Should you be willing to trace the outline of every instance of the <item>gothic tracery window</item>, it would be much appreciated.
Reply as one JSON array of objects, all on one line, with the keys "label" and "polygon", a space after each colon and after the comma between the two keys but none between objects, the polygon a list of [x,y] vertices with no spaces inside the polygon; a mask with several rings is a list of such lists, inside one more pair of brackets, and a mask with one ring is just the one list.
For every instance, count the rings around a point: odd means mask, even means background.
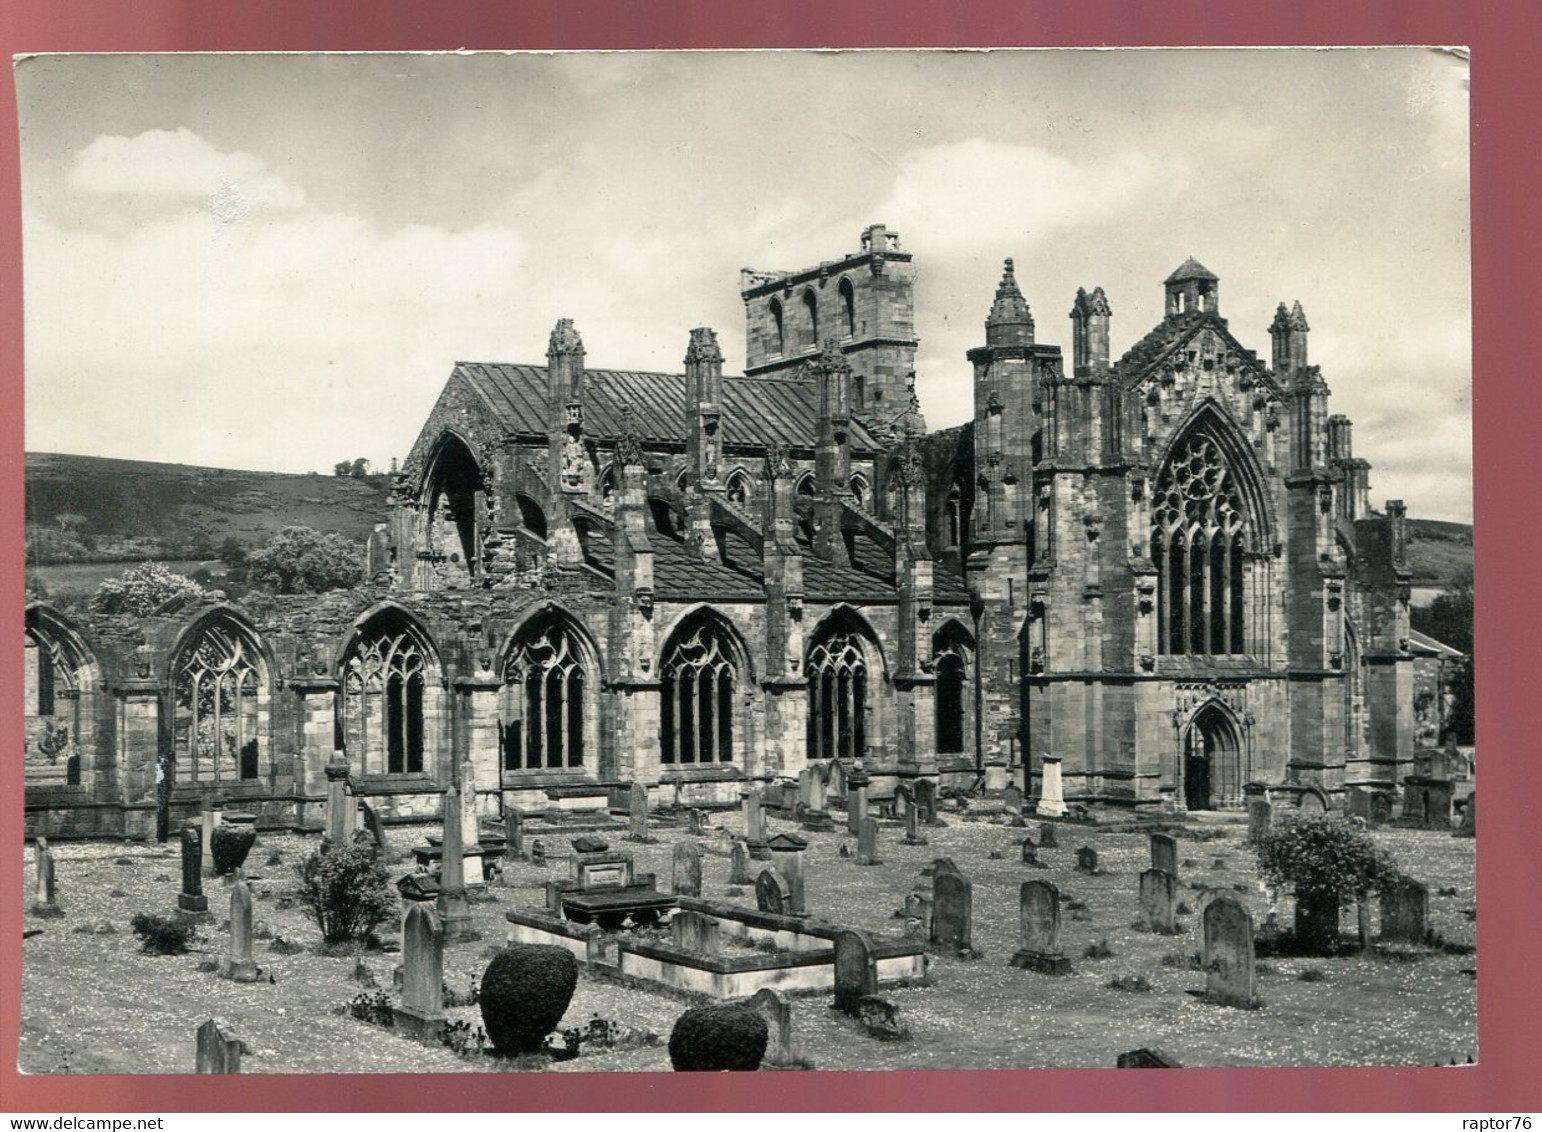
[{"label": "gothic tracery window", "polygon": [[1175,449],[1158,478],[1154,499],[1151,556],[1157,570],[1159,599],[1158,627],[1160,652],[1172,655],[1225,655],[1245,652],[1244,552],[1249,532],[1249,519],[1240,484],[1215,438],[1197,430]]},{"label": "gothic tracery window", "polygon": [[704,764],[734,760],[734,698],[736,674],[733,645],[726,630],[711,618],[700,618],[678,631],[661,667],[661,757],[665,764]]},{"label": "gothic tracery window", "polygon": [[866,715],[868,699],[868,671],[864,644],[858,632],[838,630],[824,637],[811,649],[806,667],[809,683],[809,698],[807,752],[809,758],[862,758],[866,750]]},{"label": "gothic tracery window", "polygon": [[81,698],[85,664],[50,633],[33,629],[31,612],[25,638],[24,671],[25,701],[25,780],[28,784],[82,785],[83,723]]},{"label": "gothic tracery window", "polygon": [[232,622],[220,620],[206,624],[173,661],[174,731],[180,781],[214,783],[257,779],[259,775],[260,730],[259,723],[259,697],[264,682],[261,655],[251,635]]},{"label": "gothic tracery window", "polygon": [[343,731],[351,762],[364,774],[424,773],[426,683],[431,663],[425,643],[400,618],[384,618],[362,634],[343,667]]},{"label": "gothic tracery window", "polygon": [[503,768],[508,771],[560,770],[582,768],[585,757],[590,684],[586,661],[587,651],[572,626],[560,617],[549,615],[524,632],[510,654],[504,670],[504,701],[502,709]]}]

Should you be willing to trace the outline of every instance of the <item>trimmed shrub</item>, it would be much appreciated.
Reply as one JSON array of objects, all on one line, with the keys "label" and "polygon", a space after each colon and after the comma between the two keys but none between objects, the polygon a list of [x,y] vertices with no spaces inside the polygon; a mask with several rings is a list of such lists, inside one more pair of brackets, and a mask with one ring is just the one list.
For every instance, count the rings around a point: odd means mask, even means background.
[{"label": "trimmed shrub", "polygon": [[522,944],[505,947],[493,958],[483,975],[480,986],[480,1006],[486,1033],[496,1052],[505,1055],[539,1051],[543,1041],[558,1026],[571,1001],[577,984],[578,968],[575,956],[565,948],[547,945]]},{"label": "trimmed shrub", "polygon": [[1368,892],[1380,889],[1399,876],[1395,864],[1356,823],[1341,816],[1324,814],[1288,819],[1252,844],[1263,879],[1276,888],[1292,887],[1296,899],[1295,944],[1302,954],[1332,954],[1337,944],[1340,903],[1363,898]]},{"label": "trimmed shrub", "polygon": [[769,1028],[763,1016],[743,1005],[710,1004],[689,1009],[676,1020],[668,1045],[672,1065],[675,1071],[753,1071],[759,1069],[769,1038]]},{"label": "trimmed shrub", "polygon": [[212,832],[210,841],[215,873],[221,876],[227,875],[242,867],[256,840],[256,830],[254,824],[232,825],[220,824]]},{"label": "trimmed shrub", "polygon": [[190,921],[148,913],[136,913],[130,922],[134,933],[142,939],[142,949],[147,952],[160,955],[184,955],[189,949],[188,945],[196,935],[196,925]]},{"label": "trimmed shrub", "polygon": [[337,846],[326,842],[297,866],[299,904],[320,929],[325,943],[334,944],[367,937],[377,925],[393,917],[397,912],[398,898],[372,844],[366,840]]}]

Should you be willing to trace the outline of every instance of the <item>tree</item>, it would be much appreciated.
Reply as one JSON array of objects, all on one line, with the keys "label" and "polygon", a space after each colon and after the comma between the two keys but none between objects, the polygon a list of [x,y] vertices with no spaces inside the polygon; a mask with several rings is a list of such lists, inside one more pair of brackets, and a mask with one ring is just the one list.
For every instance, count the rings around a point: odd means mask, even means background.
[{"label": "tree", "polygon": [[192,579],[172,571],[160,563],[151,561],[129,568],[116,578],[104,579],[91,599],[89,607],[92,613],[149,616],[174,599],[195,600],[205,597],[207,592]]},{"label": "tree", "polygon": [[290,526],[284,528],[263,547],[250,553],[247,558],[248,582],[276,593],[319,593],[358,585],[364,579],[363,552],[359,545],[334,532],[323,533],[305,526]]},{"label": "tree", "polygon": [[365,478],[369,473],[369,467],[370,461],[366,458],[359,458],[353,461],[351,468],[351,475],[355,478]]},{"label": "tree", "polygon": [[245,565],[247,558],[247,552],[243,544],[233,536],[227,536],[219,545],[217,552],[218,559],[229,569],[235,569]]},{"label": "tree", "polygon": [[326,842],[297,866],[299,904],[320,929],[326,942],[332,944],[352,939],[364,939],[381,923],[391,918],[397,912],[398,900],[373,842],[358,838],[351,842],[339,845]]},{"label": "tree", "polygon": [[334,475],[340,477],[347,477],[351,475],[353,465],[351,461],[343,460],[334,464]]},{"label": "tree", "polygon": [[1467,657],[1456,665],[1448,683],[1454,699],[1446,723],[1448,733],[1454,733],[1459,744],[1471,744],[1474,740],[1475,694],[1472,659],[1475,604],[1472,569],[1466,568],[1453,577],[1441,593],[1427,607],[1411,609],[1411,622],[1413,627],[1444,643],[1465,653]]},{"label": "tree", "polygon": [[1311,953],[1329,951],[1336,938],[1339,904],[1347,900],[1360,901],[1397,878],[1400,873],[1392,860],[1359,825],[1339,815],[1321,814],[1286,820],[1252,843],[1262,875],[1272,886],[1292,888],[1296,901],[1296,943]]}]

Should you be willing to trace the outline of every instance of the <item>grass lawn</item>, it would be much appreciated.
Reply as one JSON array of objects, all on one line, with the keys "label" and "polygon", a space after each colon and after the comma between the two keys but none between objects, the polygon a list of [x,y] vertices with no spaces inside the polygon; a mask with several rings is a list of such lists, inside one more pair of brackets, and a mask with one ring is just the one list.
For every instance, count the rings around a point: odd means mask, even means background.
[{"label": "grass lawn", "polygon": [[[1202,988],[1205,975],[1182,964],[1199,948],[1197,916],[1184,915],[1185,932],[1166,937],[1135,931],[1137,879],[1150,862],[1145,835],[1060,824],[1058,848],[1039,850],[1047,871],[1020,865],[1021,830],[949,814],[947,827],[927,830],[930,846],[902,846],[897,826],[881,829],[879,865],[866,868],[838,855],[842,834],[808,834],[807,902],[815,916],[892,937],[903,930],[894,914],[934,856],[950,856],[973,882],[975,959],[932,958],[933,986],[886,990],[913,1033],[910,1040],[877,1042],[830,1009],[827,995],[794,999],[794,1034],[799,1053],[817,1069],[1112,1067],[1120,1051],[1156,1045],[1187,1066],[1425,1066],[1476,1057],[1475,957],[1419,948],[1400,960],[1378,955],[1260,960],[1260,1010],[1209,1006],[1188,992]],[[293,835],[261,835],[247,862],[259,927],[304,947],[296,954],[274,954],[264,938],[255,943],[256,960],[276,981],[236,985],[198,968],[224,952],[226,893],[220,880],[205,881],[215,919],[189,956],[159,957],[142,953],[128,923],[135,911],[171,912],[181,883],[178,850],[153,844],[67,843],[54,847],[62,919],[25,921],[44,931],[24,942],[20,1069],[34,1073],[192,1073],[195,1027],[211,1014],[224,1020],[250,1047],[242,1072],[463,1072],[496,1069],[498,1062],[416,1044],[339,1012],[363,988],[353,980],[354,958],[318,954],[319,933],[297,907],[280,908],[296,862],[316,844]],[[551,1066],[554,1071],[668,1070],[667,1034],[687,1003],[677,998],[582,977],[563,1025],[581,1025],[595,1015],[660,1036],[657,1045],[594,1052]],[[1431,832],[1387,830],[1375,834],[1409,873],[1429,885],[1432,927],[1450,943],[1474,941],[1474,841]],[[567,875],[565,860],[540,868],[522,862],[471,911],[483,939],[446,947],[445,981],[463,994],[505,937],[505,909],[542,906],[541,882]],[[1239,824],[1221,821],[1217,840],[1179,839],[1181,899],[1196,908],[1199,887],[1233,888],[1261,924],[1270,907]],[[1075,973],[1055,979],[1008,966],[1017,945],[1018,887],[1026,879],[1049,879],[1087,910],[1064,916],[1061,938]],[[654,825],[658,844],[612,843],[635,851],[638,871],[654,871],[667,886],[672,848],[686,833]],[[702,895],[754,905],[753,888],[728,898],[728,858],[707,853]],[[363,962],[388,991],[399,955],[367,952]],[[1077,847],[1096,847],[1104,875],[1086,876],[1074,871]],[[389,830],[393,851],[421,842],[425,827]],[[1144,975],[1150,992],[1118,991],[1106,985],[1118,975]],[[1111,958],[1083,959],[1085,947],[1106,939]],[[481,1022],[475,1006],[447,1010],[449,1018]],[[1287,897],[1276,909],[1286,924],[1293,910]],[[549,850],[566,851],[565,838],[546,838]],[[769,817],[770,833],[796,827]],[[1320,981],[1300,981],[1308,967],[1321,971]],[[736,813],[716,819],[738,832]]]}]

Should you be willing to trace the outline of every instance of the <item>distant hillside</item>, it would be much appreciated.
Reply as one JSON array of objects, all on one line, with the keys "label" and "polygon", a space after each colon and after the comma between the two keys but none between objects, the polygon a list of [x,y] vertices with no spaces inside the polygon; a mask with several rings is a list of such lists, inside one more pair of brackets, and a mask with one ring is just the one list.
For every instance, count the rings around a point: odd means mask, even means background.
[{"label": "distant hillside", "polygon": [[1407,558],[1413,577],[1413,585],[1420,587],[1443,587],[1464,571],[1471,571],[1473,563],[1473,531],[1470,525],[1434,520],[1410,518],[1407,523]]},{"label": "distant hillside", "polygon": [[358,478],[232,470],[174,464],[31,452],[26,456],[26,512],[29,564],[125,561],[148,558],[187,559],[211,557],[228,537],[250,549],[261,546],[283,526],[296,524],[339,532],[362,543],[376,522],[385,521],[388,476]]}]

